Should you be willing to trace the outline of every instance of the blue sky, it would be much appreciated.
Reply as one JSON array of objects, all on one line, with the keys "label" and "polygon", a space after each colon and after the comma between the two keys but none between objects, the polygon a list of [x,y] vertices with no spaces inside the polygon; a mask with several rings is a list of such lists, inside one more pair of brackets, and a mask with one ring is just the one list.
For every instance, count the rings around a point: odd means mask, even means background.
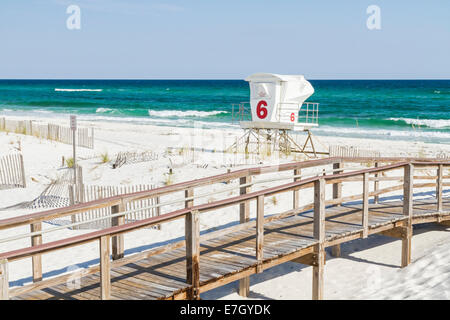
[{"label": "blue sky", "polygon": [[[115,0],[0,0],[0,78],[88,78],[179,79],[241,79],[254,72],[269,72],[291,74],[303,74],[310,79],[379,79],[450,78],[450,0],[415,1],[393,0],[296,0],[260,1],[248,0],[193,0],[187,1]],[[71,3],[81,7],[81,30],[67,30],[67,8]],[[374,4],[381,8],[381,30],[367,30],[367,7]]]}]

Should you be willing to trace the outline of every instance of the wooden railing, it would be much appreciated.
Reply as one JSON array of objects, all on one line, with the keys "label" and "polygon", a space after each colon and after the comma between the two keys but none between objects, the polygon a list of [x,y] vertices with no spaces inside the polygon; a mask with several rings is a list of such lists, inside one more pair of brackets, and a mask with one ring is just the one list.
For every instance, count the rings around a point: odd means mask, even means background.
[{"label": "wooden railing", "polygon": [[[371,234],[368,224],[368,209],[369,197],[377,197],[382,194],[403,189],[404,201],[403,213],[406,221],[406,239],[403,243],[402,265],[407,265],[410,260],[410,238],[412,234],[412,200],[414,188],[436,187],[437,205],[436,210],[442,211],[442,202],[443,188],[450,185],[443,182],[450,176],[444,176],[444,168],[450,166],[450,161],[425,161],[417,159],[382,158],[373,159],[363,158],[330,158],[268,167],[246,169],[151,190],[112,197],[78,205],[8,219],[0,220],[0,230],[26,225],[30,225],[31,231],[32,246],[0,254],[0,298],[5,299],[38,289],[61,283],[75,276],[83,276],[101,271],[101,299],[110,298],[110,269],[178,248],[186,247],[188,298],[195,299],[199,297],[200,291],[199,268],[200,262],[200,242],[240,230],[256,227],[256,272],[261,272],[264,246],[264,224],[313,209],[314,213],[314,248],[313,297],[318,299],[322,297],[324,247],[331,244],[325,242],[325,205],[335,205],[358,199],[363,199],[362,229],[360,237],[364,238]],[[144,220],[123,224],[123,219],[115,219],[116,225],[110,228],[60,240],[42,244],[42,222],[48,220],[97,208],[111,206],[113,213],[124,211],[124,202],[149,198],[185,190],[185,208],[177,210]],[[42,280],[41,254],[93,242],[99,241],[100,253],[100,264],[71,274],[67,274]],[[185,218],[185,239],[126,257],[123,254],[123,235],[127,232]],[[227,228],[201,235],[199,225],[199,214],[235,205],[240,205],[240,224]],[[240,195],[204,204],[194,205],[194,188],[214,183],[229,181],[233,179],[240,179]],[[32,257],[33,284],[21,287],[9,289],[8,276],[8,263]],[[287,170],[293,170],[295,181],[258,191],[250,192],[250,176]],[[293,192],[293,209],[281,213],[265,216],[264,207],[264,198],[286,192]],[[374,184],[374,190],[369,192],[369,181],[379,182],[393,177],[381,177],[382,173],[402,169],[404,174],[396,179],[403,181],[402,185],[379,189],[379,184]],[[300,169],[332,164],[337,173],[298,180]],[[437,175],[431,177],[435,182],[414,185],[414,168],[437,169]],[[397,162],[392,164],[343,173],[345,162],[376,162]],[[357,180],[364,182],[362,194],[342,197],[341,192],[342,182]],[[314,202],[299,208],[298,196],[300,189],[314,188]],[[250,201],[256,201],[257,216],[255,221],[249,221]],[[333,199],[325,200],[325,184],[333,184]],[[240,281],[240,293],[248,292],[248,277]],[[112,240],[112,261],[110,261],[110,245]]]}]

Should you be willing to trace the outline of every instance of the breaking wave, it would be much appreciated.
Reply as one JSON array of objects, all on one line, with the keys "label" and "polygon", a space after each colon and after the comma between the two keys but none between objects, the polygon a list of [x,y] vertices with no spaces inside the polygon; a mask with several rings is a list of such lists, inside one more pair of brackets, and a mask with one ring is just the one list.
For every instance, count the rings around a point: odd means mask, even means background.
[{"label": "breaking wave", "polygon": [[431,128],[450,128],[450,120],[448,119],[421,119],[401,118],[389,118],[389,120],[396,121],[402,121],[409,125],[424,126]]},{"label": "breaking wave", "polygon": [[167,110],[163,110],[159,111],[153,110],[148,110],[149,117],[150,116],[163,118],[168,117],[208,117],[217,115],[222,114],[226,114],[229,112],[225,111],[187,111]]},{"label": "breaking wave", "polygon": [[104,90],[102,89],[71,89],[55,88],[54,91],[71,92],[100,92]]}]

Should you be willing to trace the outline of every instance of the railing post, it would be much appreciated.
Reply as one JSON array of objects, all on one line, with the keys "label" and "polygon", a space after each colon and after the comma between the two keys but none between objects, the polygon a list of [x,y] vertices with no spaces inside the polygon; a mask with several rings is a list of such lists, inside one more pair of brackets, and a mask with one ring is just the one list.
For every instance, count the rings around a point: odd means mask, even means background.
[{"label": "railing post", "polygon": [[[300,207],[300,190],[294,190],[293,193],[293,209],[296,209]],[[301,169],[294,169],[294,176],[297,176],[301,175]],[[301,180],[301,177],[294,177],[294,182],[297,181]]]},{"label": "railing post", "polygon": [[[379,173],[375,173],[374,190],[374,192],[377,192],[379,189],[379,185],[380,183],[378,179],[379,177]],[[379,203],[379,195],[375,195],[374,198],[374,203],[377,204]],[[379,163],[377,162],[375,162],[375,168],[377,168],[379,167]]]},{"label": "railing post", "polygon": [[437,210],[439,212],[443,211],[443,169],[444,169],[442,164],[439,164],[438,167],[437,171],[436,190]]},{"label": "railing post", "polygon": [[319,242],[314,247],[314,256],[313,275],[312,298],[315,300],[319,300],[323,299],[323,278],[325,254],[324,248],[325,232],[325,180],[322,178],[314,182],[314,218],[313,233],[314,239]]},{"label": "railing post", "polygon": [[[160,216],[161,214],[160,197],[158,196],[155,198],[157,207],[156,208],[156,216]],[[161,230],[162,229],[162,225],[160,224],[158,224],[157,227],[158,230]]]},{"label": "railing post", "polygon": [[[240,208],[240,223],[245,223],[249,221],[250,213],[250,201],[246,201],[239,204]],[[244,297],[248,297],[249,293],[250,281],[250,277],[246,277],[239,280],[239,285],[238,294]],[[240,187],[240,195],[244,195],[251,192],[251,186],[244,186],[251,183],[251,176],[240,177],[240,185],[243,187]]]},{"label": "railing post", "polygon": [[[333,199],[338,199],[342,197],[342,183],[340,182],[333,184]],[[342,162],[338,162],[333,164],[333,174],[339,174],[343,172],[343,169],[344,165]]]},{"label": "railing post", "polygon": [[190,300],[198,300],[200,297],[199,291],[200,281],[200,269],[199,265],[200,255],[200,237],[199,216],[199,212],[196,210],[188,213],[185,217],[185,229],[186,251],[186,267],[187,283],[193,287],[187,293],[187,298]]},{"label": "railing post", "polygon": [[259,273],[263,271],[262,267],[262,263],[264,258],[263,256],[264,236],[264,195],[262,195],[257,197],[257,207],[256,230],[256,249],[257,269],[257,273]]},{"label": "railing post", "polygon": [[100,285],[101,297],[102,300],[106,300],[110,299],[111,293],[111,288],[110,265],[110,237],[111,236],[107,235],[100,238],[100,273],[101,281]]},{"label": "railing post", "polygon": [[[338,199],[342,197],[342,183],[334,183],[333,186],[333,199]],[[343,162],[333,163],[333,169],[333,174],[338,174],[343,172],[344,164]],[[339,244],[335,244],[337,245],[332,246],[331,251],[332,256],[337,257],[341,256],[341,245]],[[339,169],[341,170],[334,171],[334,170]],[[340,204],[337,205],[340,206]]]},{"label": "railing post", "polygon": [[414,168],[413,164],[407,164],[404,168],[404,178],[403,215],[407,216],[407,222],[404,228],[404,233],[402,237],[402,262],[401,266],[405,267],[409,265],[411,260],[411,250],[412,228],[413,204],[413,184]]},{"label": "railing post", "polygon": [[185,197],[187,200],[185,202],[185,208],[189,208],[193,207],[194,203],[194,199],[187,199],[189,198],[193,198],[194,194],[194,191],[192,187],[185,190]]},{"label": "railing post", "polygon": [[404,199],[403,214],[407,216],[410,220],[411,219],[413,214],[413,180],[414,168],[413,164],[407,164],[404,168],[404,196],[403,194]]},{"label": "railing post", "polygon": [[368,184],[369,178],[369,173],[365,172],[364,174],[363,172],[363,195],[362,216],[363,237],[363,238],[367,238],[368,237],[368,233],[369,215],[368,217],[369,209],[369,182]]},{"label": "railing post", "polygon": [[[116,260],[120,259],[124,257],[124,238],[123,234],[121,234],[112,237],[112,260]],[[121,204],[117,205],[111,207],[111,213],[114,214],[126,211],[126,204],[124,200],[121,200]],[[117,217],[113,217],[111,223],[112,221],[112,226],[116,226],[123,225],[125,222],[125,216],[119,216]]]},{"label": "railing post", "polygon": [[6,259],[0,259],[0,300],[9,300],[9,284],[8,265],[8,260]]},{"label": "railing post", "polygon": [[[39,253],[38,255],[33,255],[32,258],[32,272],[33,282],[37,282],[42,280],[42,257]],[[42,244],[42,235],[36,235],[31,237],[31,244],[32,246],[36,246]],[[36,222],[38,223],[30,224],[30,232],[37,232],[42,231],[42,223],[40,222]]]}]

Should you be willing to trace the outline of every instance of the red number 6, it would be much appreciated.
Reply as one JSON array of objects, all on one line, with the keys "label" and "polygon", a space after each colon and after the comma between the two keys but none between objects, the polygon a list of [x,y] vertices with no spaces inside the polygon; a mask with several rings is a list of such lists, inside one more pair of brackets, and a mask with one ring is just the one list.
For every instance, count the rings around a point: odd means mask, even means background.
[{"label": "red number 6", "polygon": [[267,102],[263,100],[262,100],[257,104],[257,108],[256,110],[257,116],[261,119],[265,119],[267,117],[268,111],[266,107],[267,107]]},{"label": "red number 6", "polygon": [[295,120],[295,114],[293,113],[292,112],[290,118],[291,122],[294,122]]}]

